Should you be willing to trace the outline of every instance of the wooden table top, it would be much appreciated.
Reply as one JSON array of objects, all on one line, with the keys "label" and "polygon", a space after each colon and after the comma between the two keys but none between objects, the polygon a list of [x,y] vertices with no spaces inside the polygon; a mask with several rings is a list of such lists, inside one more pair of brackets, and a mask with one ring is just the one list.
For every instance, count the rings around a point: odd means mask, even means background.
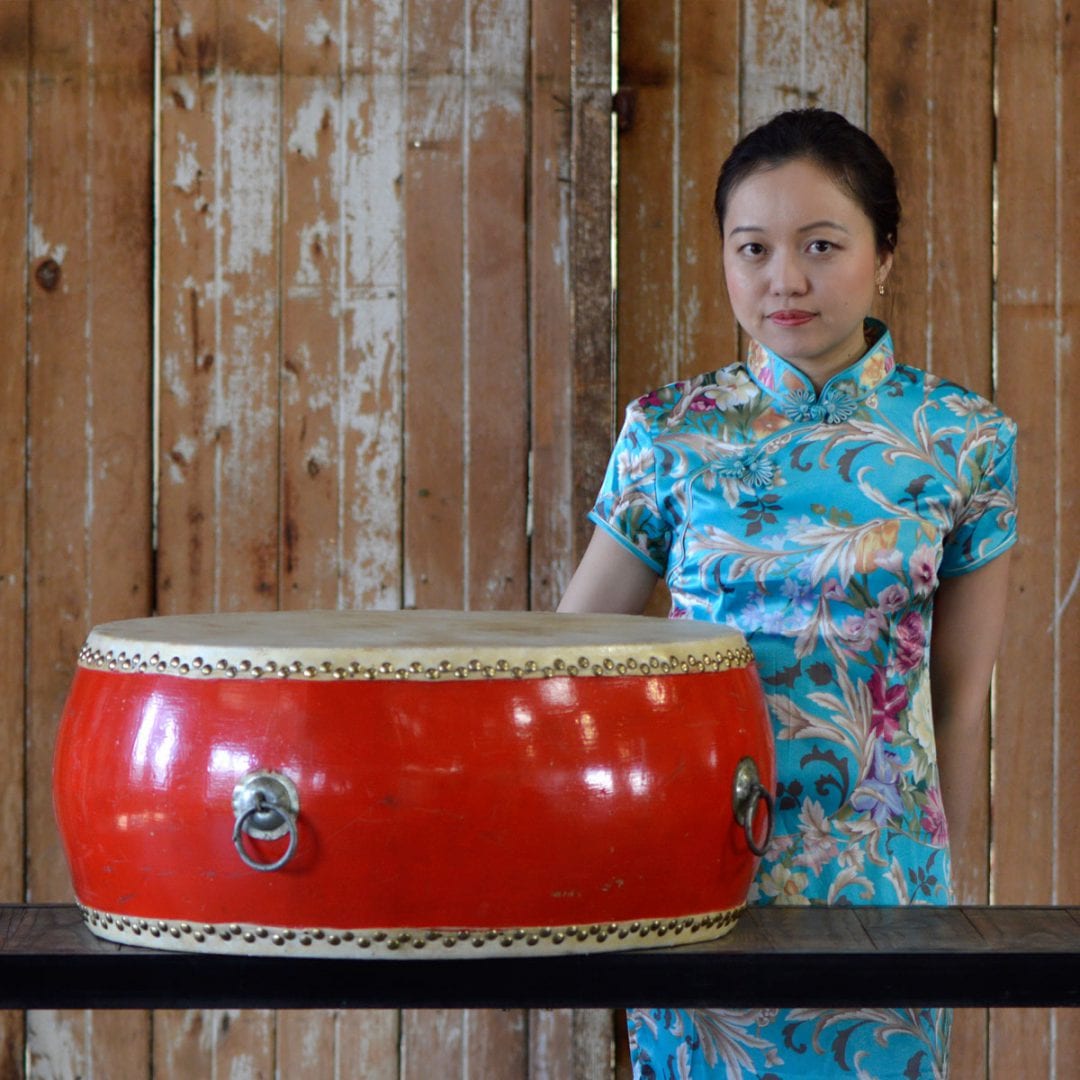
[{"label": "wooden table top", "polygon": [[927,1006],[1080,1006],[1080,907],[825,908],[750,907],[729,936],[710,943],[563,957],[503,957],[382,960],[293,957],[254,958],[164,951],[112,944],[92,935],[72,905],[0,905],[0,1008],[112,1008],[621,1007],[635,1004],[750,1007]]}]

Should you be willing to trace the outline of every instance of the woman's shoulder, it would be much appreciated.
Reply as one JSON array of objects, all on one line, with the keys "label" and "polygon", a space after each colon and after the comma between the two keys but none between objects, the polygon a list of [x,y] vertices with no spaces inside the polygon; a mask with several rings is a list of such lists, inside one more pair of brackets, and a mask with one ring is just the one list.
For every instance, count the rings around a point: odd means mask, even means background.
[{"label": "woman's shoulder", "polygon": [[630,403],[627,410],[628,417],[658,431],[667,432],[689,419],[710,413],[724,413],[729,409],[742,407],[752,402],[760,392],[744,365],[738,362],[683,380],[675,381],[641,396]]},{"label": "woman's shoulder", "polygon": [[977,392],[947,378],[910,365],[898,364],[893,377],[919,390],[924,401],[933,405],[944,421],[951,422],[964,421],[973,423],[979,426],[990,425],[1002,428],[1005,432],[1015,432],[1015,422],[1003,412],[1001,408]]}]

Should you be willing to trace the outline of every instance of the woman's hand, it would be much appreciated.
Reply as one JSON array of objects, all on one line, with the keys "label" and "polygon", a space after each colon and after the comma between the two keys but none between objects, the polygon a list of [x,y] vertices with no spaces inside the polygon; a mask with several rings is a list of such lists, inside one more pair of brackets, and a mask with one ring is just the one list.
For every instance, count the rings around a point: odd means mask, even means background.
[{"label": "woman's hand", "polygon": [[558,612],[583,613],[642,614],[659,577],[650,567],[602,529],[596,529],[558,607]]}]

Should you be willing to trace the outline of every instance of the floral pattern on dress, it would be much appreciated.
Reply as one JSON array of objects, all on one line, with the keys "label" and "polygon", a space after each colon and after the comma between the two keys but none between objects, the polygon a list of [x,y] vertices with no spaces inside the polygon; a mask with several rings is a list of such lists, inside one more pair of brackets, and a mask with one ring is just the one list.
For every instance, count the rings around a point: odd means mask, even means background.
[{"label": "floral pattern on dress", "polygon": [[[951,899],[948,836],[938,777],[929,687],[929,646],[934,595],[940,579],[982,567],[1015,543],[1015,425],[989,402],[953,383],[895,361],[891,337],[882,324],[867,320],[867,353],[817,391],[801,371],[754,341],[745,362],[656,390],[631,404],[591,519],[667,579],[674,617],[723,622],[741,630],[756,654],[777,743],[776,832],[751,888],[749,902],[764,904],[946,904]],[[783,1058],[783,1077],[834,1075],[837,1062],[854,1076],[942,1076],[947,1015],[940,1010],[782,1011],[765,1023],[760,1012],[635,1010],[631,1015],[640,1076],[767,1076]],[[693,1059],[712,1072],[679,1071]]]}]

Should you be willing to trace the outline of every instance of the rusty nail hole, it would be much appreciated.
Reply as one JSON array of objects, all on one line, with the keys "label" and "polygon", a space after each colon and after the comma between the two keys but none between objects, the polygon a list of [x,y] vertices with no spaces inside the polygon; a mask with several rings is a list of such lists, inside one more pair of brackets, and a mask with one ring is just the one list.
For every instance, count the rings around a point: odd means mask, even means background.
[{"label": "rusty nail hole", "polygon": [[38,266],[35,272],[35,277],[39,285],[47,291],[53,291],[58,286],[61,273],[61,267],[54,259],[49,258],[42,261]]}]

